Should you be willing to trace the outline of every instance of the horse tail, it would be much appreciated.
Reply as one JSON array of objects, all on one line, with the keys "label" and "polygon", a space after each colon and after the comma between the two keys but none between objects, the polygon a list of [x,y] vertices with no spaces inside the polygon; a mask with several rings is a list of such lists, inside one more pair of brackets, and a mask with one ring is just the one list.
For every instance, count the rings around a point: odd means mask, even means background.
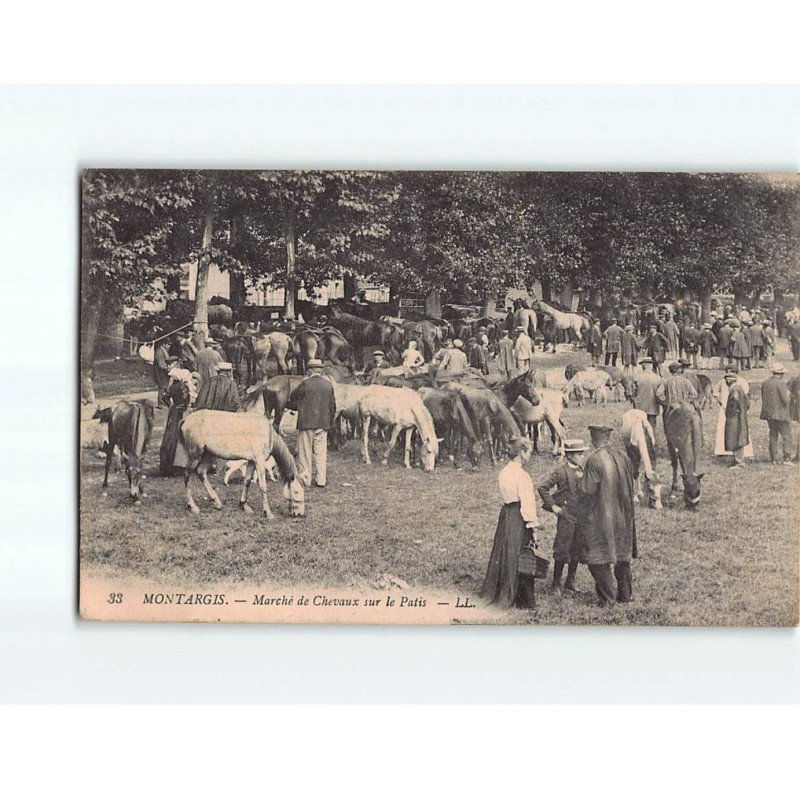
[{"label": "horse tail", "polygon": [[297,470],[295,460],[281,436],[271,429],[272,444],[271,455],[275,460],[284,482],[289,482],[297,477]]}]

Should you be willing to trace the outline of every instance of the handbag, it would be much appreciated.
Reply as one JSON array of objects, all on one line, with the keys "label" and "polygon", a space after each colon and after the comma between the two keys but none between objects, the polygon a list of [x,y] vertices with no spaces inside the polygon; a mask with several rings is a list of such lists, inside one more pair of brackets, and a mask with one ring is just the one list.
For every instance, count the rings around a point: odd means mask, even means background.
[{"label": "handbag", "polygon": [[531,545],[524,545],[520,552],[518,567],[518,573],[520,574],[533,576],[535,578],[546,578],[549,568],[549,560],[540,556]]}]

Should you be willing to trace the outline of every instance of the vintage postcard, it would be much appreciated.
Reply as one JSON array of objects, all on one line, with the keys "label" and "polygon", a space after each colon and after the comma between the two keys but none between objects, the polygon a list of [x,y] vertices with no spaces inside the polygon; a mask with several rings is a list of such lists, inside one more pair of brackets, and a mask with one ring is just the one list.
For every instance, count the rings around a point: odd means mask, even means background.
[{"label": "vintage postcard", "polygon": [[80,334],[80,615],[91,620],[291,623],[792,626],[798,623],[800,396],[800,181],[796,175],[655,173],[97,170],[81,175]]}]

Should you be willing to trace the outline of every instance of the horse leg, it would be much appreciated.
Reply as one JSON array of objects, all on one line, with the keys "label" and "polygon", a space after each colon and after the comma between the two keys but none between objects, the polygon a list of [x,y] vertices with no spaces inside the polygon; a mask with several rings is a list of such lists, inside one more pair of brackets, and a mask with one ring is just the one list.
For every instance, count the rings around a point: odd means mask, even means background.
[{"label": "horse leg", "polygon": [[197,468],[197,462],[192,467],[191,462],[184,468],[184,479],[187,505],[191,512],[198,515],[200,511],[193,497],[190,486],[190,480],[192,472]]},{"label": "horse leg", "polygon": [[494,443],[491,428],[491,420],[486,416],[481,422],[484,429],[484,440],[486,441],[491,461],[493,465],[496,464],[496,459]]},{"label": "horse leg", "polygon": [[198,473],[203,483],[206,492],[213,502],[216,509],[220,510],[223,506],[222,502],[218,494],[208,479],[208,469],[210,466],[210,459],[205,453],[201,458],[198,468]]},{"label": "horse leg", "polygon": [[678,490],[677,478],[678,466],[678,454],[676,449],[668,443],[669,451],[672,467],[672,478],[671,495],[675,495]]},{"label": "horse leg", "polygon": [[411,444],[412,436],[414,432],[414,428],[410,427],[405,430],[405,442],[404,463],[406,468],[409,469],[411,468],[410,460]]},{"label": "horse leg", "polygon": [[371,421],[370,415],[364,415],[362,420],[363,434],[363,447],[362,456],[365,464],[369,465],[371,463],[369,455],[369,432]]},{"label": "horse leg", "polygon": [[110,466],[113,459],[114,445],[110,440],[105,446],[106,458],[104,476],[102,487],[105,491],[108,486],[108,479]]},{"label": "horse leg", "polygon": [[242,492],[240,499],[240,506],[244,512],[251,514],[253,513],[251,507],[247,505],[247,498],[248,492],[253,476],[255,469],[255,463],[251,461],[247,462],[245,473]]},{"label": "horse leg", "polygon": [[[395,446],[398,436],[402,429],[401,425],[397,424],[393,428],[389,443],[382,458],[382,464],[388,464],[388,458],[391,451]],[[405,465],[408,467],[411,465],[407,464]]]},{"label": "horse leg", "polygon": [[260,488],[262,497],[262,506],[264,516],[270,521],[276,518],[269,505],[267,493],[267,482],[265,460],[262,456],[255,461],[254,465]]}]

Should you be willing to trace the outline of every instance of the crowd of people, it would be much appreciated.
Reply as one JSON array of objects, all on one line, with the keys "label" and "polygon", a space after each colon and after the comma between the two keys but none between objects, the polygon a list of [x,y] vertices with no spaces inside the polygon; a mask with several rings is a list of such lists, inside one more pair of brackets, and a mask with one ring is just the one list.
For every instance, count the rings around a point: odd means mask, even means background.
[{"label": "crowd of people", "polygon": [[[564,441],[564,457],[536,488],[525,466],[532,454],[532,443],[526,437],[512,440],[510,461],[499,473],[499,488],[503,502],[481,594],[491,605],[530,608],[535,604],[535,582],[545,562],[538,539],[537,494],[543,509],[557,516],[551,590],[560,593],[573,593],[579,564],[587,564],[600,605],[633,600],[632,559],[636,557],[634,468],[625,450],[612,443],[610,426],[589,426],[590,446],[578,438]],[[638,320],[612,318],[604,330],[595,319],[585,339],[593,365],[622,366],[626,380],[626,394],[655,432],[658,418],[686,402],[700,415],[704,385],[698,376],[705,370],[721,368],[724,375],[709,393],[719,406],[713,455],[728,458],[732,467],[740,468],[753,458],[749,419],[750,387],[742,372],[766,366],[772,374],[761,386],[761,420],[767,422],[770,460],[777,467],[799,459],[800,438],[793,440],[791,421],[800,421],[800,376],[787,381],[785,365],[775,359],[777,328],[765,314],[738,307],[712,313],[711,321],[699,326],[690,313],[678,321],[669,312],[648,325],[645,337],[637,336]],[[190,410],[239,411],[240,399],[230,363],[223,360],[218,343],[210,336],[201,341],[184,331],[159,342],[152,361],[160,405],[169,408],[161,452],[161,474],[170,476],[187,465],[179,435],[180,422]],[[429,373],[441,384],[470,369],[488,376],[492,356],[503,380],[524,372],[533,365],[535,341],[525,324],[506,327],[492,349],[485,328],[478,328],[473,338],[446,340],[427,364],[416,340],[407,341],[399,367],[404,374]],[[324,488],[327,484],[327,438],[337,415],[332,381],[321,373],[322,361],[309,359],[307,376],[292,393],[286,407],[297,412],[297,463],[305,484]],[[795,360],[800,359],[800,312],[792,309],[782,316],[782,331],[789,338]],[[383,351],[375,350],[365,369],[365,378],[372,383],[389,366]],[[671,361],[666,375],[661,373],[665,361]]]}]

